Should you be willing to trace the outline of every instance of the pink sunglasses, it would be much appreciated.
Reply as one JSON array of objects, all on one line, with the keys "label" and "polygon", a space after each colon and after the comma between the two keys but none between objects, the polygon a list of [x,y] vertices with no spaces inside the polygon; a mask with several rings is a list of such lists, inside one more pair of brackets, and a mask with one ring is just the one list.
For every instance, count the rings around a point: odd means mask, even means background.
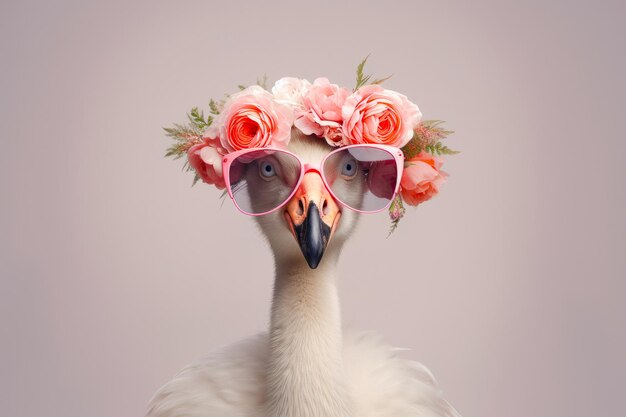
[{"label": "pink sunglasses", "polygon": [[245,214],[255,216],[268,214],[284,206],[294,196],[307,172],[317,172],[321,177],[324,184],[334,199],[344,206],[361,213],[373,213],[381,211],[388,207],[398,190],[404,163],[404,155],[399,148],[386,145],[368,144],[361,144],[340,147],[326,155],[319,165],[306,164],[296,155],[284,149],[272,148],[252,148],[230,153],[223,158],[222,166],[228,193],[237,208]]}]

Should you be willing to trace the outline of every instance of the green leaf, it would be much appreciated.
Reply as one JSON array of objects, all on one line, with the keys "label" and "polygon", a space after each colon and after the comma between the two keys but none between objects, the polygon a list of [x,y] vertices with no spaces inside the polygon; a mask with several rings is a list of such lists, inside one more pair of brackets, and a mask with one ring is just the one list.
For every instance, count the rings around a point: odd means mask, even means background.
[{"label": "green leaf", "polygon": [[214,115],[219,115],[220,111],[218,104],[218,103],[211,99],[209,103],[209,105],[210,113]]},{"label": "green leaf", "polygon": [[439,154],[450,155],[454,155],[460,153],[460,151],[453,150],[447,147],[447,146],[443,146],[439,148]]},{"label": "green leaf", "polygon": [[446,146],[443,145],[442,142],[437,142],[434,144],[426,145],[425,150],[433,155],[451,155],[458,154],[459,152],[451,149]]},{"label": "green leaf", "polygon": [[393,76],[393,74],[386,77],[378,79],[375,79],[375,80],[370,83],[372,84],[379,85],[388,80]]},{"label": "green leaf", "polygon": [[164,128],[166,135],[175,141],[166,150],[165,157],[171,157],[174,159],[178,159],[186,155],[189,149],[194,145],[202,142],[202,135],[205,127],[207,126],[201,111],[194,107],[187,115],[189,121],[185,125],[174,123],[172,127]]},{"label": "green leaf", "polygon": [[425,151],[435,155],[452,155],[459,152],[441,144],[441,141],[445,139],[454,132],[445,129],[440,126],[445,122],[438,120],[426,120],[421,122],[415,127],[413,137],[402,149],[405,155],[405,159],[410,159],[418,155],[421,151]]},{"label": "green leaf", "polygon": [[191,123],[196,129],[200,131],[204,131],[210,124],[205,120],[203,112],[196,107],[193,107],[188,115],[187,114],[188,118]]},{"label": "green leaf", "polygon": [[356,76],[356,85],[353,91],[355,91],[364,86],[370,84],[374,84],[378,85],[391,78],[392,75],[382,78],[374,79],[373,81],[369,81],[372,79],[372,75],[364,74],[364,68],[367,61],[369,57],[369,53],[364,60],[360,62],[357,67]]},{"label": "green leaf", "polygon": [[365,76],[364,73],[364,67],[369,57],[369,54],[358,64],[356,74],[356,85],[354,89],[355,91],[367,83],[367,82],[371,76]]}]

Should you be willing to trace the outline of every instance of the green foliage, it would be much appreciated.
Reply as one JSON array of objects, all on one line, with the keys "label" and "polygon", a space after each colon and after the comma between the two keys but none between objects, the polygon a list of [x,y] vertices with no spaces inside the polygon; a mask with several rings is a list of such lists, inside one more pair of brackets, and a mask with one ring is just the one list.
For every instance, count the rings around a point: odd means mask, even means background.
[{"label": "green foliage", "polygon": [[440,140],[447,138],[450,135],[455,131],[447,130],[441,127],[445,122],[441,120],[427,120],[423,121],[417,127],[423,129],[433,138]]},{"label": "green foliage", "polygon": [[368,58],[369,58],[369,53],[364,60],[357,66],[356,77],[356,85],[354,91],[365,85],[372,84],[377,84],[377,85],[381,84],[392,77],[392,75],[382,78],[375,79],[371,82],[372,75],[368,75],[364,74],[364,68]]},{"label": "green foliage", "polygon": [[[164,128],[166,135],[175,141],[166,151],[165,157],[173,157],[174,159],[178,159],[185,155],[190,147],[197,143],[200,143],[203,131],[203,129],[199,129],[195,123],[190,122],[190,123],[184,125],[180,124],[173,124],[173,127],[169,128]],[[191,118],[191,115],[187,115]]]},{"label": "green foliage", "polygon": [[418,139],[414,133],[413,137],[402,149],[403,153],[406,160],[412,159],[416,156],[423,150],[423,146]]},{"label": "green foliage", "polygon": [[364,67],[369,57],[369,53],[365,58],[365,59],[358,64],[356,74],[356,84],[354,90],[356,90],[362,86],[366,84],[367,80],[365,76],[364,75]]},{"label": "green foliage", "polygon": [[212,98],[209,102],[209,110],[211,114],[215,116],[219,114],[221,110],[221,106],[219,105],[222,103],[218,103],[214,100]]},{"label": "green foliage", "polygon": [[199,130],[203,131],[211,125],[213,121],[213,117],[209,115],[205,120],[205,118],[202,110],[200,110],[195,106],[187,115],[190,122],[192,124]]},{"label": "green foliage", "polygon": [[457,154],[458,152],[444,145],[441,141],[445,139],[454,132],[445,129],[440,126],[445,122],[438,120],[424,120],[414,130],[414,134],[412,139],[402,149],[406,159],[408,160],[413,158],[423,151],[429,152],[433,155],[450,155]]},{"label": "green foliage", "polygon": [[[188,122],[184,124],[173,123],[172,127],[164,128],[166,135],[175,141],[169,146],[166,151],[165,157],[171,157],[174,159],[178,159],[186,155],[189,149],[193,146],[202,142],[202,136],[205,130],[210,126],[214,119],[211,115],[205,117],[203,111],[195,107],[187,114]],[[183,171],[189,171],[193,169],[186,160],[183,166]],[[217,110],[217,103],[211,101],[210,105],[212,114],[213,110]],[[200,179],[196,172],[193,183],[194,184]]]},{"label": "green foliage", "polygon": [[460,152],[451,149],[444,145],[440,142],[438,142],[433,145],[426,145],[425,150],[433,155],[452,155],[457,154]]}]

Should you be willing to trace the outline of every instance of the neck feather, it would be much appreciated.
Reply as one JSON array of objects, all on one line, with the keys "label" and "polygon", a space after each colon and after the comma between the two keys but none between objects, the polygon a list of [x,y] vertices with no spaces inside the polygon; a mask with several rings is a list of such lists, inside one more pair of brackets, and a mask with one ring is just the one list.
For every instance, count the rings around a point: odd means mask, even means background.
[{"label": "neck feather", "polygon": [[270,352],[267,387],[267,415],[278,417],[296,416],[305,417],[350,417],[348,395],[344,380],[342,361],[342,336],[340,312],[335,273],[336,261],[328,252],[318,269],[312,270],[304,262],[288,264],[277,260],[270,329]]}]

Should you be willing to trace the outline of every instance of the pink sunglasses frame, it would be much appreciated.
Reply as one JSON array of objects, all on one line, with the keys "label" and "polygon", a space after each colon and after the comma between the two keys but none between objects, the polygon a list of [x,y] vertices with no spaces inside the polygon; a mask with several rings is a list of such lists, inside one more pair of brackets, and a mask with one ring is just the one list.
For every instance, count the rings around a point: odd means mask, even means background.
[{"label": "pink sunglasses frame", "polygon": [[[320,164],[306,164],[295,154],[285,149],[273,147],[255,148],[244,149],[225,155],[222,161],[222,170],[228,194],[237,209],[244,214],[252,216],[260,216],[268,214],[280,209],[294,196],[301,184],[306,173],[311,172],[317,172],[320,176],[324,185],[335,201],[342,206],[359,213],[376,213],[385,210],[391,203],[393,199],[388,202],[385,206],[377,210],[366,211],[353,208],[347,205],[334,194],[325,177],[322,168],[327,159],[334,153],[353,148],[372,148],[381,150],[386,152],[392,156],[396,163],[398,174],[394,191],[394,196],[398,193],[404,166],[404,155],[401,149],[392,146],[379,144],[357,144],[340,147],[327,154],[323,159]],[[295,185],[293,190],[283,203],[271,210],[260,213],[250,213],[242,209],[237,203],[232,192],[230,181],[230,168],[233,161],[241,155],[256,151],[266,151],[268,150],[279,151],[290,155],[296,158],[299,162],[301,167],[300,171],[300,175]]]}]

